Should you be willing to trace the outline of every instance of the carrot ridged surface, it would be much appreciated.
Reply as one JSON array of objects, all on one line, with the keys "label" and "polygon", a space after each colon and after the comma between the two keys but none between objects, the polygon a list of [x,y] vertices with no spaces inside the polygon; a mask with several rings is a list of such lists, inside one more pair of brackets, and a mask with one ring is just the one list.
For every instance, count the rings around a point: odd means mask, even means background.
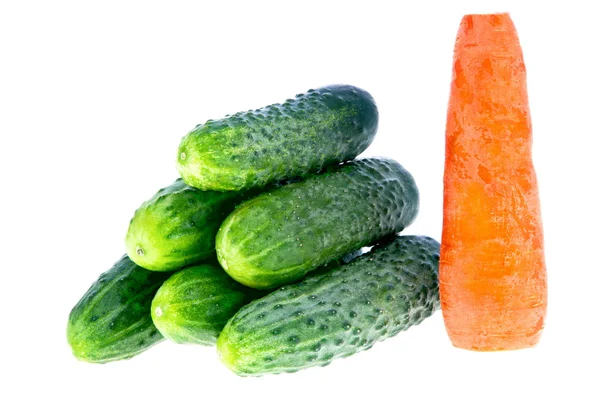
[{"label": "carrot ridged surface", "polygon": [[454,346],[479,351],[505,350],[532,347],[539,341],[544,325],[547,303],[547,283],[543,244],[543,235],[537,181],[531,155],[532,135],[526,83],[525,66],[516,30],[509,14],[464,15],[458,32],[454,50],[453,73],[447,118],[443,225],[440,260],[440,299],[446,330]]}]

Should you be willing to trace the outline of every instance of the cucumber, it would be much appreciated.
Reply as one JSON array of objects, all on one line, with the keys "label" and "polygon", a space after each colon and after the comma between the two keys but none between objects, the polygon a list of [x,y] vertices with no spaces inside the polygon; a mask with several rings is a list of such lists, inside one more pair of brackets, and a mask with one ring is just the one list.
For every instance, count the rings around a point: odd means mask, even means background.
[{"label": "cucumber", "polygon": [[163,272],[152,272],[138,266],[124,255],[93,284],[72,310],[69,317],[67,329],[67,339],[76,358],[83,361],[94,363],[103,363],[130,358],[146,350],[164,339],[152,322],[150,314],[150,305],[155,294],[161,285],[171,274]]},{"label": "cucumber", "polygon": [[290,184],[262,194],[239,205],[225,220],[219,230],[216,240],[217,257],[221,265],[232,278],[247,286],[262,289],[272,288],[298,280],[317,267],[359,248],[370,245],[383,236],[400,232],[414,220],[418,212],[419,198],[417,187],[411,175],[398,163],[389,159],[371,158],[351,161],[340,165],[327,168],[323,173],[311,176],[303,181]]},{"label": "cucumber", "polygon": [[259,296],[263,293],[245,287],[234,281],[217,265],[204,264],[189,267],[175,273],[163,283],[152,301],[151,312],[152,319],[156,327],[164,337],[176,343],[194,343],[204,345],[214,345],[219,334],[226,323],[241,307]]},{"label": "cucumber", "polygon": [[217,347],[220,358],[225,365],[238,375],[244,376],[291,372],[310,367],[327,365],[336,358],[345,357],[370,348],[376,342],[390,337],[419,323],[440,308],[438,285],[439,243],[431,238],[423,236],[400,236],[378,246],[348,264],[322,274],[315,275],[295,284],[284,286],[268,295],[245,306],[228,322],[217,341]]},{"label": "cucumber", "polygon": [[186,185],[180,177],[169,186],[160,190],[151,198],[140,206],[135,212],[128,229],[125,240],[128,255],[136,264],[150,270],[161,271],[174,270],[206,259],[214,254],[215,236],[223,220],[245,196],[241,193],[235,192],[202,191]]},{"label": "cucumber", "polygon": [[181,176],[187,184],[205,190],[230,191],[264,186],[268,183],[292,177],[303,176],[313,171],[317,171],[328,165],[355,158],[369,146],[376,134],[378,123],[378,111],[372,96],[362,89],[347,85],[332,85],[309,91],[281,104],[274,104],[257,110],[237,113],[220,120],[210,120],[196,127],[182,139],[178,152],[177,168]]},{"label": "cucumber", "polygon": [[[218,336],[228,320],[244,305],[253,300],[270,292],[251,289],[236,282],[227,275],[215,260],[213,264],[206,264],[189,267],[175,273],[163,283],[152,301],[151,312],[153,322],[164,337],[176,343],[192,343],[204,345],[215,345]],[[327,271],[349,262],[363,253],[361,249],[321,267],[317,271]]]}]

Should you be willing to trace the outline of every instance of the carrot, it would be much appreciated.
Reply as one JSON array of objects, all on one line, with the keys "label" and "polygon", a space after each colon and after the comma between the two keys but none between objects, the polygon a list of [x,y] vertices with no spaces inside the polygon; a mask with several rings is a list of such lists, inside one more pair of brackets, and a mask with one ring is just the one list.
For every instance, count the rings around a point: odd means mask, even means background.
[{"label": "carrot", "polygon": [[453,345],[460,348],[483,351],[518,349],[531,347],[538,343],[544,325],[547,303],[547,284],[543,245],[543,237],[537,181],[531,155],[532,136],[523,56],[516,31],[509,14],[464,15],[457,36],[454,52],[453,76],[447,116],[444,184],[443,227],[440,260],[440,297],[446,330]]}]

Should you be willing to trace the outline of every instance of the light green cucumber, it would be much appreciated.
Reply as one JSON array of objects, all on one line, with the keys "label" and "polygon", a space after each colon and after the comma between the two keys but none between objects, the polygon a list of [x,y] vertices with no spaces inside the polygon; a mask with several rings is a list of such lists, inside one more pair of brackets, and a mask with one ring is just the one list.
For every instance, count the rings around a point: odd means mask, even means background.
[{"label": "light green cucumber", "polygon": [[350,85],[332,85],[309,91],[281,104],[275,104],[256,110],[238,113],[219,120],[210,120],[196,127],[183,138],[178,150],[177,167],[181,176],[187,184],[205,190],[230,191],[264,186],[269,183],[307,174],[321,169],[325,166],[352,159],[364,151],[371,143],[376,133],[378,124],[378,113],[376,105],[370,94],[363,90]]},{"label": "light green cucumber", "polygon": [[164,337],[176,343],[192,343],[206,345],[213,345],[226,323],[242,306],[264,293],[243,286],[229,277],[217,263],[187,267],[172,275],[159,289],[152,302],[151,313],[154,324]]},{"label": "light green cucumber", "polygon": [[424,236],[400,236],[379,245],[346,265],[307,278],[299,283],[284,286],[268,295],[245,306],[229,320],[218,339],[217,348],[221,361],[236,374],[243,376],[254,376],[296,371],[315,366],[323,366],[340,357],[345,357],[370,348],[377,342],[393,336],[422,321],[440,308],[438,285],[439,242]]},{"label": "light green cucumber", "polygon": [[[214,263],[188,267],[175,273],[165,281],[156,294],[152,302],[151,313],[154,324],[164,337],[176,343],[192,343],[204,345],[214,345],[221,331],[229,319],[244,305],[254,299],[267,295],[269,291],[254,290],[239,284],[227,275],[215,260]],[[321,267],[317,271],[327,271],[349,262],[363,253],[359,250]]]},{"label": "light green cucumber", "polygon": [[205,260],[215,253],[215,237],[222,221],[248,193],[229,192],[201,191],[187,185],[179,178],[169,186],[160,190],[136,210],[129,226],[125,240],[127,253],[135,263],[147,269],[158,271],[175,270],[185,266]]},{"label": "light green cucumber", "polygon": [[393,160],[381,158],[366,158],[327,168],[324,172],[262,194],[241,204],[225,219],[217,234],[216,247],[219,262],[232,278],[247,286],[261,289],[272,288],[301,279],[310,271],[361,247],[370,245],[382,237],[399,232],[412,223],[418,213],[419,197],[416,184],[409,172]]}]

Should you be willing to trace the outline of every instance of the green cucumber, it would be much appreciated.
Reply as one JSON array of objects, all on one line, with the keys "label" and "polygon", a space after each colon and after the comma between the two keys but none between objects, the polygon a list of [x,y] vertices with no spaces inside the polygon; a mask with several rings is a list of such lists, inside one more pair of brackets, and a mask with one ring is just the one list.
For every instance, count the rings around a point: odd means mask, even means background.
[{"label": "green cucumber", "polygon": [[291,372],[310,367],[327,365],[336,358],[345,357],[370,348],[377,342],[393,336],[422,321],[440,308],[438,285],[439,243],[426,236],[398,236],[373,248],[371,252],[365,254],[346,265],[322,274],[315,275],[295,284],[284,286],[268,295],[245,306],[227,323],[217,342],[217,349],[222,362],[236,374],[244,376]]},{"label": "green cucumber", "polygon": [[[153,322],[164,337],[176,343],[192,343],[204,345],[214,345],[221,331],[229,319],[244,305],[250,301],[265,295],[270,292],[251,289],[236,282],[227,275],[215,260],[213,264],[206,264],[188,267],[175,273],[163,283],[152,301],[151,312]],[[349,262],[363,253],[361,249],[319,268],[316,272],[327,271]]]},{"label": "green cucumber", "polygon": [[164,337],[176,343],[193,343],[205,345],[213,345],[225,324],[241,307],[263,293],[244,287],[232,279],[217,265],[204,264],[188,267],[175,273],[165,281],[156,294],[152,302],[151,313],[154,324]]},{"label": "green cucumber", "polygon": [[216,247],[219,262],[232,278],[247,286],[261,289],[272,288],[298,280],[314,269],[361,247],[370,245],[383,236],[400,232],[414,220],[418,212],[419,198],[417,187],[411,175],[398,163],[389,159],[371,158],[351,161],[340,165],[327,168],[324,172],[262,194],[239,205],[224,221],[217,234]]},{"label": "green cucumber", "polygon": [[67,338],[75,357],[83,361],[94,363],[103,363],[130,358],[146,350],[164,339],[155,327],[150,316],[150,306],[155,293],[171,273],[149,271],[138,266],[125,255],[113,265],[113,267],[101,275],[98,280],[94,283],[71,311],[67,328]]},{"label": "green cucumber", "polygon": [[245,196],[241,193],[235,192],[202,191],[186,185],[180,177],[169,186],[160,190],[136,210],[129,226],[125,240],[128,256],[137,264],[147,269],[158,271],[166,271],[178,269],[184,266],[203,261],[214,254],[215,236],[223,220]]},{"label": "green cucumber", "polygon": [[372,96],[362,89],[347,85],[332,85],[309,91],[281,104],[274,104],[257,110],[237,113],[220,120],[210,120],[196,127],[183,138],[179,147],[177,165],[179,173],[187,184],[205,190],[230,191],[264,186],[268,183],[304,175],[321,169],[326,166],[355,158],[369,146],[376,134],[378,123],[378,111]]}]

